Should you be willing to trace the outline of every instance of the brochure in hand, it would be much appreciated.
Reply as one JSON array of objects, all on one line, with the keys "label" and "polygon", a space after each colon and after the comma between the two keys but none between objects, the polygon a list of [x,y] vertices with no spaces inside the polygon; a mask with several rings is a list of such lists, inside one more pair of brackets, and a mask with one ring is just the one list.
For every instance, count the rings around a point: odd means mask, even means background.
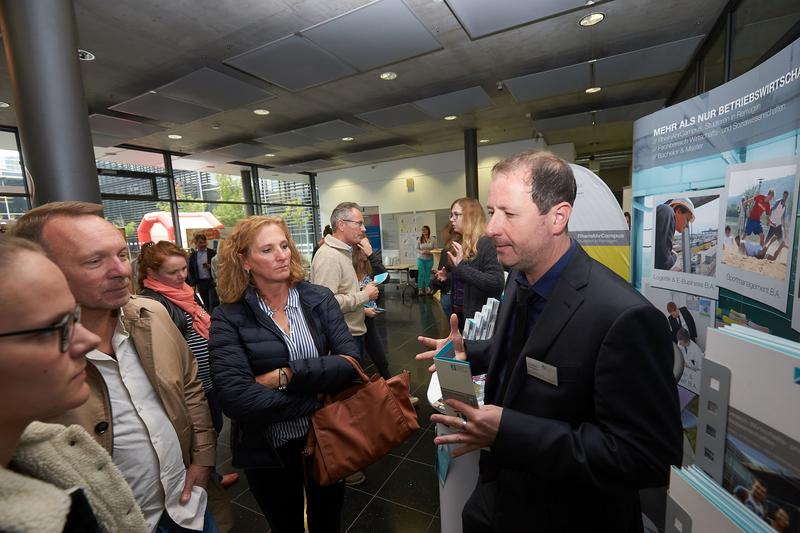
[{"label": "brochure in hand", "polygon": [[[449,399],[458,400],[477,408],[479,405],[473,381],[469,362],[455,359],[455,349],[453,341],[448,341],[437,353],[434,358],[436,368],[443,399]],[[445,404],[447,414],[451,416],[462,416],[462,415]]]}]

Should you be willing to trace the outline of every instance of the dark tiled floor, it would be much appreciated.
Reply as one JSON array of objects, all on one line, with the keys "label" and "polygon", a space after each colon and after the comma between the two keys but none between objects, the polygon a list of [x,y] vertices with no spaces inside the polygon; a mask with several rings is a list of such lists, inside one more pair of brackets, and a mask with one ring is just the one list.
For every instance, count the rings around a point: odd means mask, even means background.
[{"label": "dark tiled floor", "polygon": [[[375,321],[386,346],[392,374],[405,370],[411,371],[411,388],[420,399],[418,406],[419,421],[421,428],[388,455],[365,470],[366,482],[358,487],[347,488],[342,516],[343,531],[350,533],[366,532],[397,533],[436,533],[440,531],[438,482],[434,471],[435,447],[433,443],[434,431],[429,419],[433,411],[425,399],[429,378],[426,364],[415,361],[413,356],[421,350],[416,340],[418,335],[437,337],[446,335],[447,325],[438,302],[429,297],[412,297],[409,290],[403,303],[396,287],[389,287],[383,305],[388,310]],[[232,500],[237,533],[268,532],[268,526],[247,485],[243,472],[240,482],[227,491]],[[218,446],[218,470],[222,473],[237,471],[231,465],[228,424],[225,425]]]}]

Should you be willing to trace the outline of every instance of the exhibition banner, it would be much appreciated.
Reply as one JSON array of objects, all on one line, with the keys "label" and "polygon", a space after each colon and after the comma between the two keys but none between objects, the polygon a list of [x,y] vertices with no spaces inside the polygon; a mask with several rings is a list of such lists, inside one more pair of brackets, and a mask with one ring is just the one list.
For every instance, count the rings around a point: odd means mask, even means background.
[{"label": "exhibition banner", "polygon": [[590,170],[582,166],[571,164],[576,181],[577,193],[569,223],[569,233],[582,246],[589,256],[608,267],[627,281],[630,281],[630,233],[626,220],[617,200],[606,183]]},{"label": "exhibition banner", "polygon": [[633,198],[635,228],[633,256],[635,286],[644,284],[726,301],[726,308],[717,311],[717,321],[752,325],[754,316],[759,327],[786,336],[790,323],[800,331],[800,303],[788,293],[798,291],[792,284],[798,202],[798,146],[800,142],[800,39],[754,69],[713,90],[640,119],[634,123]]}]

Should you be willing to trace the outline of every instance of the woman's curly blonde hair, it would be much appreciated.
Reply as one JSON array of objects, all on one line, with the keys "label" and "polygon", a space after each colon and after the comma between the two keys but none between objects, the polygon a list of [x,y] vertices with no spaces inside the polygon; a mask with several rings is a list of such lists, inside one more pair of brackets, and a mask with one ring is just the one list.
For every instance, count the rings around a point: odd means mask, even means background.
[{"label": "woman's curly blonde hair", "polygon": [[217,285],[217,293],[222,303],[233,303],[241,300],[248,286],[252,285],[252,279],[243,266],[244,261],[257,234],[265,225],[276,225],[280,227],[286,237],[291,254],[290,261],[290,274],[287,282],[291,286],[295,286],[306,277],[302,258],[292,238],[288,227],[282,218],[270,216],[259,216],[255,215],[239,221],[234,228],[230,236],[222,242],[219,254],[219,263]]}]

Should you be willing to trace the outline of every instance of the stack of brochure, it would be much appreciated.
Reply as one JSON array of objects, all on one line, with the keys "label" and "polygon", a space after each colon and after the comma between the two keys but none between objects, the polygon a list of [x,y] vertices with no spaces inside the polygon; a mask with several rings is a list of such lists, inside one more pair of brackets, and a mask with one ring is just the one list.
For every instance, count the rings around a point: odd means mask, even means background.
[{"label": "stack of brochure", "polygon": [[800,344],[739,325],[733,325],[717,329],[709,329],[700,393],[700,410],[696,455],[698,464],[672,471],[667,516],[667,531],[800,531],[800,372]]},{"label": "stack of brochure", "polygon": [[494,298],[489,298],[481,311],[475,313],[474,318],[466,318],[463,334],[463,338],[467,340],[480,340],[492,338],[500,304],[500,301]]}]

